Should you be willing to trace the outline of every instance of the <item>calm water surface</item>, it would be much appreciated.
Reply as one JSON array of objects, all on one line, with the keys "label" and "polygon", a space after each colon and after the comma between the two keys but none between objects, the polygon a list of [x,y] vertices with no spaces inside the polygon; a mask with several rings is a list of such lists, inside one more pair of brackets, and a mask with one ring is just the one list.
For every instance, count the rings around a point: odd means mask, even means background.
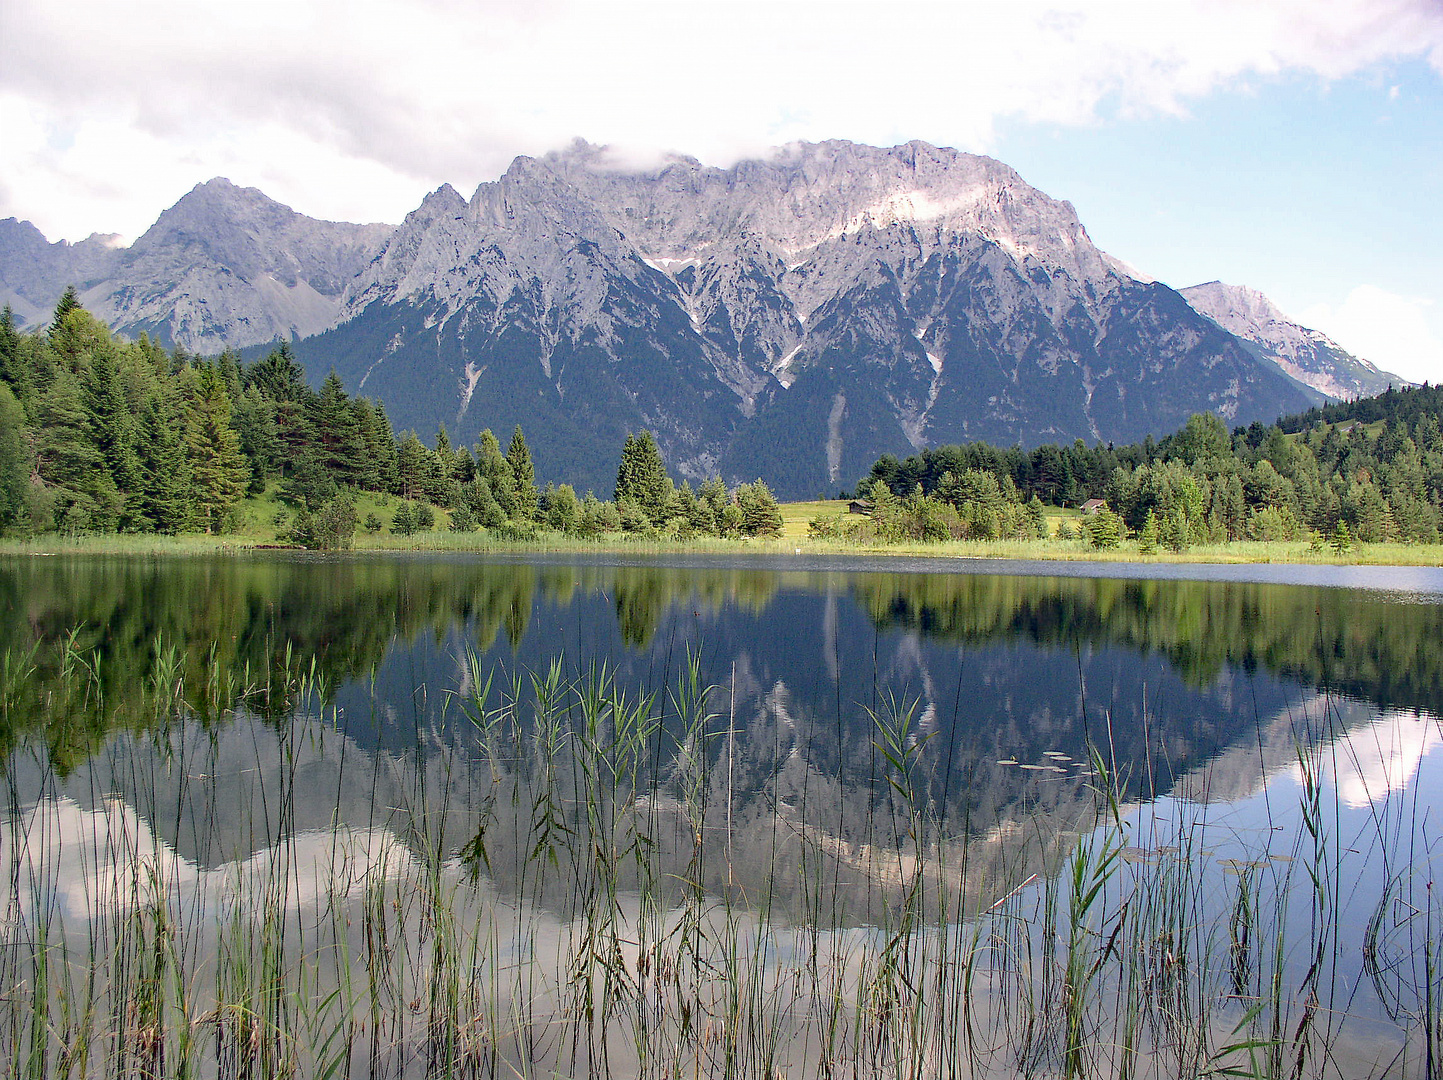
[{"label": "calm water surface", "polygon": [[[1206,866],[1193,912],[1236,928],[1214,947],[1239,1003],[1266,995],[1266,972],[1281,970],[1300,987],[1290,1016],[1352,1017],[1330,1054],[1357,1053],[1366,1074],[1389,1075],[1432,979],[1432,878],[1443,778],[1443,569],[1032,564],[961,560],[481,558],[445,555],[264,558],[29,557],[0,560],[0,738],[4,738],[9,878],[40,881],[11,911],[57,908],[74,924],[95,918],[100,868],[114,864],[117,828],[163,866],[192,911],[220,910],[239,873],[300,850],[332,851],[343,836],[370,875],[399,874],[434,851],[500,897],[551,913],[562,927],[577,914],[566,876],[535,885],[538,755],[548,735],[533,725],[548,694],[574,722],[588,686],[634,706],[651,735],[605,782],[650,822],[644,838],[661,880],[694,882],[711,896],[763,907],[769,919],[853,934],[886,924],[909,880],[909,853],[930,853],[955,895],[954,917],[1007,911],[1046,925],[1078,838],[1117,837],[1102,900],[1122,906],[1140,875],[1166,876],[1170,859]],[[577,767],[556,823],[576,836],[592,775]],[[290,905],[323,890],[298,871],[287,875]],[[1265,955],[1269,932],[1288,936],[1275,964]],[[1302,880],[1304,865],[1326,867],[1325,881]],[[621,884],[646,891],[641,870]]]}]

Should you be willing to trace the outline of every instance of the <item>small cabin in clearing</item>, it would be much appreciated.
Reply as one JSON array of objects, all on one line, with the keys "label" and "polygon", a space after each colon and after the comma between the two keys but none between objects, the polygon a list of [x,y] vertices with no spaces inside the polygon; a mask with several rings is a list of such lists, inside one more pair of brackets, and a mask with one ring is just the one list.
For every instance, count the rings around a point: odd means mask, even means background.
[{"label": "small cabin in clearing", "polygon": [[853,499],[848,504],[848,514],[870,515],[873,511],[874,505],[871,500],[863,499]]},{"label": "small cabin in clearing", "polygon": [[1085,515],[1092,515],[1107,507],[1106,501],[1102,499],[1090,499],[1083,503],[1080,508],[1081,513]]}]

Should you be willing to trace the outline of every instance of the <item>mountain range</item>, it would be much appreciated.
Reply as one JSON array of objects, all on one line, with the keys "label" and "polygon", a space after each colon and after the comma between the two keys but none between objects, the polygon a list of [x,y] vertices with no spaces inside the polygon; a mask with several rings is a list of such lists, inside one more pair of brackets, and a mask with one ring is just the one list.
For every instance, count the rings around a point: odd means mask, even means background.
[{"label": "mountain range", "polygon": [[1333,397],[1373,393],[1398,380],[1284,317],[1262,294],[1213,282],[1180,292],[1144,277],[1093,245],[1071,204],[1048,197],[999,161],[915,142],[886,149],[841,142],[793,145],[722,170],[684,157],[644,170],[618,167],[603,149],[581,142],[540,158],[522,157],[467,199],[447,185],[431,193],[398,227],[317,221],[220,178],[196,187],[129,248],[98,235],[78,244],[50,244],[29,222],[0,221],[0,295],[24,322],[43,322],[66,283],[77,283],[86,307],[117,330],[200,351],[265,346],[289,335],[313,380],[334,367],[349,390],[383,400],[394,425],[431,435],[444,423],[454,443],[524,425],[539,475],[607,492],[627,432],[652,429],[674,473],[697,481],[717,472],[732,481],[762,477],[783,497],[809,496],[853,483],[879,455],[974,439],[1029,446],[1051,441],[1125,442],[1177,429],[1193,411],[1215,411],[1231,424],[1271,420]]}]

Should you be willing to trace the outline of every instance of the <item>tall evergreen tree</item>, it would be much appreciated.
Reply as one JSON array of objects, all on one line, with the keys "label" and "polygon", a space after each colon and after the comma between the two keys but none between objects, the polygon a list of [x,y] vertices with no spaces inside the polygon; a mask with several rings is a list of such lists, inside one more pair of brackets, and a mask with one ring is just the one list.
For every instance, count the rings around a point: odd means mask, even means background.
[{"label": "tall evergreen tree", "polygon": [[52,321],[49,332],[52,337],[63,329],[67,316],[72,312],[82,308],[75,285],[71,284],[66,287],[54,311]]},{"label": "tall evergreen tree", "polygon": [[246,384],[256,386],[262,394],[276,401],[306,402],[310,397],[311,392],[305,381],[303,368],[295,356],[288,341],[282,341],[267,356],[245,372]]},{"label": "tall evergreen tree", "polygon": [[193,475],[196,522],[207,534],[222,531],[233,509],[243,496],[247,482],[248,466],[240,452],[240,439],[231,423],[231,405],[221,377],[212,367],[199,369],[195,400],[191,403],[186,426],[186,448]]},{"label": "tall evergreen tree", "polygon": [[11,305],[7,303],[0,312],[0,381],[13,386],[18,382],[17,357],[20,337]]},{"label": "tall evergreen tree", "polygon": [[8,386],[0,381],[0,531],[21,524],[31,472],[31,458],[23,408]]},{"label": "tall evergreen tree", "polygon": [[320,465],[327,470],[337,483],[347,484],[355,483],[365,471],[363,460],[365,445],[355,412],[334,367],[328,375],[316,400],[313,414],[317,456]]},{"label": "tall evergreen tree", "polygon": [[187,456],[182,412],[172,387],[163,387],[148,395],[142,405],[140,424],[141,489],[144,495],[144,514],[149,527],[157,532],[174,535],[191,528],[193,491],[190,460]]},{"label": "tall evergreen tree", "polygon": [[50,386],[37,400],[35,413],[36,425],[36,472],[43,486],[50,490],[55,509],[54,526],[66,531],[89,530],[109,531],[115,527],[119,516],[119,495],[92,436],[92,427],[79,380],[69,372],[63,370],[57,373]]},{"label": "tall evergreen tree", "polygon": [[644,431],[639,435],[629,434],[623,449],[614,494],[614,502],[630,501],[641,507],[653,524],[659,525],[665,520],[666,510],[673,492],[673,485],[651,431]]},{"label": "tall evergreen tree", "polygon": [[371,410],[370,421],[364,428],[368,453],[373,461],[379,490],[394,493],[398,490],[398,446],[394,431],[385,410],[383,403],[377,400]]},{"label": "tall evergreen tree", "polygon": [[136,421],[122,388],[115,347],[106,341],[92,352],[89,365],[82,374],[82,385],[92,441],[97,449],[117,493],[119,511],[117,525],[121,531],[137,531],[145,527],[140,461],[136,445],[139,438]]},{"label": "tall evergreen tree", "polygon": [[521,520],[534,521],[537,516],[539,498],[531,456],[520,423],[515,428],[505,459],[511,470],[516,498],[516,516]]},{"label": "tall evergreen tree", "polygon": [[276,403],[261,394],[258,387],[253,384],[247,386],[233,402],[232,422],[240,439],[241,451],[250,465],[249,494],[260,494],[270,480],[281,475],[283,464],[283,446],[276,418]]},{"label": "tall evergreen tree", "polygon": [[431,451],[422,444],[414,431],[408,431],[402,439],[398,448],[398,480],[399,494],[409,502],[426,496],[433,483],[436,471],[435,458]]}]

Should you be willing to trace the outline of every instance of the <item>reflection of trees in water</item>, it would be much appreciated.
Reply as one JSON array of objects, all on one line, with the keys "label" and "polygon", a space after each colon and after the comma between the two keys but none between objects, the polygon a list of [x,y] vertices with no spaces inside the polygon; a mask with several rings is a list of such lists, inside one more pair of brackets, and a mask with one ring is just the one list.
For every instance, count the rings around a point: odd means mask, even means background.
[{"label": "reflection of trees in water", "polygon": [[1406,603],[1358,591],[1250,583],[923,574],[876,574],[856,577],[851,588],[858,601],[880,628],[909,628],[935,639],[973,644],[1015,639],[1050,645],[1120,646],[1143,654],[1161,654],[1192,686],[1208,686],[1231,667],[1249,672],[1259,669],[1321,689],[1339,690],[1383,707],[1400,706],[1443,712],[1443,605]]},{"label": "reflection of trees in water", "polygon": [[774,575],[743,571],[697,571],[644,567],[540,567],[513,561],[495,564],[431,559],[54,557],[7,560],[0,564],[0,657],[9,657],[8,682],[0,691],[0,737],[10,747],[22,731],[41,731],[61,769],[71,767],[96,748],[107,730],[153,727],[157,681],[183,684],[190,712],[203,718],[243,699],[249,710],[278,722],[294,712],[297,677],[304,672],[327,694],[372,672],[393,645],[412,646],[427,632],[437,643],[449,639],[459,625],[481,650],[491,650],[503,637],[514,653],[526,636],[537,600],[563,605],[600,592],[612,595],[625,642],[643,648],[670,607],[683,603],[716,611],[729,604],[752,611],[764,608],[776,586]]}]

